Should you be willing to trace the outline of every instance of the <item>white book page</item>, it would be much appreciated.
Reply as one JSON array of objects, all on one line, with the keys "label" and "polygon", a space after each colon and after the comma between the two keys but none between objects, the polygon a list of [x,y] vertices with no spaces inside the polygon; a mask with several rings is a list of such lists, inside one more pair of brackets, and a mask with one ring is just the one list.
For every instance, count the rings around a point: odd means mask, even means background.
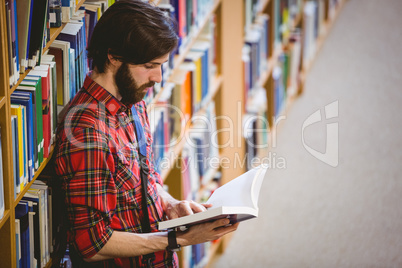
[{"label": "white book page", "polygon": [[[217,189],[215,191],[211,196],[206,203],[209,204],[213,204],[212,208],[223,206],[242,207],[249,207],[257,209],[257,204],[256,199],[258,202],[258,196],[261,184],[265,174],[266,168],[260,166],[249,171],[245,173],[233,180],[229,182]],[[252,197],[253,194],[257,196]],[[259,183],[254,183],[257,181]]]}]

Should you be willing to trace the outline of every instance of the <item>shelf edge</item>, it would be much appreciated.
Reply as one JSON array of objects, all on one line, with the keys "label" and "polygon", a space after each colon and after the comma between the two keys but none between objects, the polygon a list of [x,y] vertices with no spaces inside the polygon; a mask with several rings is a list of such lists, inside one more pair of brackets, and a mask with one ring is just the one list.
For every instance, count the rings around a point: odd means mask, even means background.
[{"label": "shelf edge", "polygon": [[9,219],[10,215],[10,210],[8,209],[7,208],[4,212],[4,214],[0,221],[0,229],[4,226],[5,222]]}]

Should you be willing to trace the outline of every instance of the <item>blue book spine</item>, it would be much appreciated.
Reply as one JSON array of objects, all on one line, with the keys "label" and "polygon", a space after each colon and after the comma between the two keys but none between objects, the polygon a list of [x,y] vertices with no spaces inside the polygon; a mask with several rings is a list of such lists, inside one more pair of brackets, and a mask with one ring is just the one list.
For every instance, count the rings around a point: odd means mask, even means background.
[{"label": "blue book spine", "polygon": [[205,50],[205,52],[202,58],[202,98],[203,99],[208,95],[209,89],[209,69],[208,54],[208,50]]},{"label": "blue book spine", "polygon": [[65,7],[70,7],[70,0],[61,0],[62,6]]},{"label": "blue book spine", "polygon": [[33,202],[33,211],[35,212],[34,219],[34,257],[37,261],[38,267],[40,267],[42,258],[41,253],[41,248],[40,223],[40,219],[41,215],[40,206],[39,197],[30,197],[24,196],[23,199],[24,200]]},{"label": "blue book spine", "polygon": [[19,149],[19,145],[17,141],[18,139],[18,130],[17,117],[13,115],[12,120],[12,136],[13,154],[14,174],[14,180],[15,184],[14,191],[14,199],[20,191],[20,185],[19,166],[19,159],[18,155]]},{"label": "blue book spine", "polygon": [[70,48],[69,59],[70,66],[69,64],[70,70],[70,99],[72,100],[75,95],[76,87],[76,79],[77,77],[75,71],[76,67],[75,66],[75,59],[74,61],[75,53],[75,49]]},{"label": "blue book spine", "polygon": [[28,206],[27,202],[22,201],[16,206],[15,211],[15,217],[20,220],[20,234],[21,256],[21,267],[25,267],[29,268],[30,266],[30,250],[29,229]]}]

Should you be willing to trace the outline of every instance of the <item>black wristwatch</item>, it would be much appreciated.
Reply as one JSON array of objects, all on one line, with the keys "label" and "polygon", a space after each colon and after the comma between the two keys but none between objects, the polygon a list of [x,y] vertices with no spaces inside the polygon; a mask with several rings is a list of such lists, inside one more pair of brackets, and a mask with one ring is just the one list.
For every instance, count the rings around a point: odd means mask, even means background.
[{"label": "black wristwatch", "polygon": [[181,247],[178,243],[177,245],[176,235],[176,231],[173,229],[169,229],[168,232],[168,247],[167,245],[166,250],[172,251],[176,252],[181,250]]}]

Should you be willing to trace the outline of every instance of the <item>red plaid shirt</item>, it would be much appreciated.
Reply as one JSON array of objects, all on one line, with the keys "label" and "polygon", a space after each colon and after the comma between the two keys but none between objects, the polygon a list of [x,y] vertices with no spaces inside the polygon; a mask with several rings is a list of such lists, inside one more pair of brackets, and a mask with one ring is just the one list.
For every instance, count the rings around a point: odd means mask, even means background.
[{"label": "red plaid shirt", "polygon": [[[142,233],[141,220],[143,216],[139,159],[137,141],[130,107],[124,105],[111,94],[87,76],[83,87],[72,101],[61,125],[58,131],[58,146],[56,154],[56,170],[63,180],[63,186],[66,193],[66,200],[69,220],[72,227],[69,233],[69,241],[83,258],[93,257],[107,242],[115,230],[137,233]],[[164,212],[161,205],[161,201],[157,193],[156,183],[163,185],[159,175],[155,170],[153,164],[153,154],[151,149],[152,139],[144,101],[135,104],[142,125],[147,143],[147,163],[150,170],[148,178],[148,205],[149,219],[152,232],[158,232],[158,223],[164,219]],[[167,251],[155,252],[154,267],[178,267],[177,255]],[[141,258],[117,258],[95,264],[105,267],[138,267],[142,262]]]}]

